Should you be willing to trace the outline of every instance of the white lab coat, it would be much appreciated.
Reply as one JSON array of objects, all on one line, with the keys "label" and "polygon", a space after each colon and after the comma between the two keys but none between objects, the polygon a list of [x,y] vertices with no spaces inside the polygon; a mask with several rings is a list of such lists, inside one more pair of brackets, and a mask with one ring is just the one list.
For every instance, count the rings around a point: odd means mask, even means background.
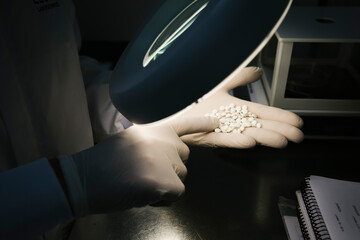
[{"label": "white lab coat", "polygon": [[71,154],[93,146],[95,136],[95,141],[99,141],[123,129],[122,121],[128,123],[112,104],[109,97],[107,79],[112,75],[108,68],[101,65],[94,59],[86,58],[79,58],[78,51],[80,44],[80,36],[76,23],[74,7],[69,0],[28,1],[23,0],[9,1],[0,1],[0,171],[15,167],[38,159],[42,157],[52,158],[60,154]]}]

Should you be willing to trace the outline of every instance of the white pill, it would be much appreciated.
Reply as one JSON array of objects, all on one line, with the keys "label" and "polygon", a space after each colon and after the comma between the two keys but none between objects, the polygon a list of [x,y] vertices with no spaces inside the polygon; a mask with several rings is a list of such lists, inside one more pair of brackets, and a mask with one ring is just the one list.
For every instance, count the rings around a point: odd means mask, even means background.
[{"label": "white pill", "polygon": [[246,129],[244,128],[251,127],[255,127],[260,128],[261,124],[256,121],[257,115],[249,111],[247,105],[240,106],[236,106],[233,102],[228,105],[221,105],[218,110],[216,109],[212,110],[211,114],[205,114],[205,116],[215,116],[219,119],[220,125],[217,129],[213,130],[216,132],[230,133],[231,132],[236,133],[234,132],[240,133]]}]

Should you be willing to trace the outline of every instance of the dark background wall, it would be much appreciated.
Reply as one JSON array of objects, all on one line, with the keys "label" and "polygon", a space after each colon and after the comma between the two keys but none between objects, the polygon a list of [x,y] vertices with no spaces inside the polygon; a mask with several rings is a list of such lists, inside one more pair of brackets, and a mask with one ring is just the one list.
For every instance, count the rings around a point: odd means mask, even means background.
[{"label": "dark background wall", "polygon": [[73,0],[76,8],[77,16],[81,31],[83,40],[88,41],[113,41],[118,42],[129,41],[139,27],[146,18],[163,0],[104,0],[100,1],[90,0]]},{"label": "dark background wall", "polygon": [[[129,41],[145,19],[150,15],[163,0],[104,0],[100,1],[90,0],[73,0],[76,7],[77,15],[82,35],[84,41],[101,41],[124,42]],[[293,0],[293,5],[296,6],[316,5],[323,6],[360,6],[360,0]]]}]

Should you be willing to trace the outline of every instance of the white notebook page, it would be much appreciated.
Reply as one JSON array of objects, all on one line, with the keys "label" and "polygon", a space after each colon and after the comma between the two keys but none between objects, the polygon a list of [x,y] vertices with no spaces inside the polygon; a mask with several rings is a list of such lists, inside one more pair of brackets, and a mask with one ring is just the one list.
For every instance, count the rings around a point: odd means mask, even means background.
[{"label": "white notebook page", "polygon": [[310,185],[324,220],[327,228],[332,240],[349,240],[360,239],[360,183],[339,180],[316,176],[310,176]]}]

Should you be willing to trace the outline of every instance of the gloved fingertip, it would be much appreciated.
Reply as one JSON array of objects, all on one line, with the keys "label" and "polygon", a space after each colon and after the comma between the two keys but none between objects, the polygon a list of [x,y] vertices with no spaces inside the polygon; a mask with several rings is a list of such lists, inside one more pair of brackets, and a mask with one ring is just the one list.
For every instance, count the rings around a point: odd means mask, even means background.
[{"label": "gloved fingertip", "polygon": [[169,206],[174,202],[180,199],[182,196],[185,190],[185,187],[184,190],[180,192],[175,193],[173,192],[164,193],[161,198],[161,199],[155,202],[150,204],[151,206],[156,207],[160,207]]},{"label": "gloved fingertip", "polygon": [[302,128],[304,124],[304,123],[303,119],[299,117],[297,122],[297,126],[300,128]]},{"label": "gloved fingertip", "polygon": [[184,181],[186,177],[187,173],[187,170],[185,166],[180,166],[176,164],[173,164],[172,166],[174,170],[174,171],[178,177],[179,177],[181,181]]},{"label": "gloved fingertip", "polygon": [[256,72],[260,75],[264,74],[263,73],[263,72],[262,68],[258,67],[256,67],[255,72]]},{"label": "gloved fingertip", "polygon": [[247,70],[249,74],[254,74],[254,73],[259,75],[260,77],[263,73],[263,72],[262,68],[255,66],[251,66],[253,67],[249,67],[245,68],[246,72]]},{"label": "gloved fingertip", "polygon": [[165,191],[162,194],[160,202],[161,201],[176,201],[183,195],[185,191],[185,187],[183,183],[181,181],[181,184],[178,184],[175,188],[174,186],[171,190]]},{"label": "gloved fingertip", "polygon": [[304,139],[304,135],[302,131],[300,130],[299,130],[297,135],[296,136],[293,140],[293,142],[297,143],[301,143]]}]

